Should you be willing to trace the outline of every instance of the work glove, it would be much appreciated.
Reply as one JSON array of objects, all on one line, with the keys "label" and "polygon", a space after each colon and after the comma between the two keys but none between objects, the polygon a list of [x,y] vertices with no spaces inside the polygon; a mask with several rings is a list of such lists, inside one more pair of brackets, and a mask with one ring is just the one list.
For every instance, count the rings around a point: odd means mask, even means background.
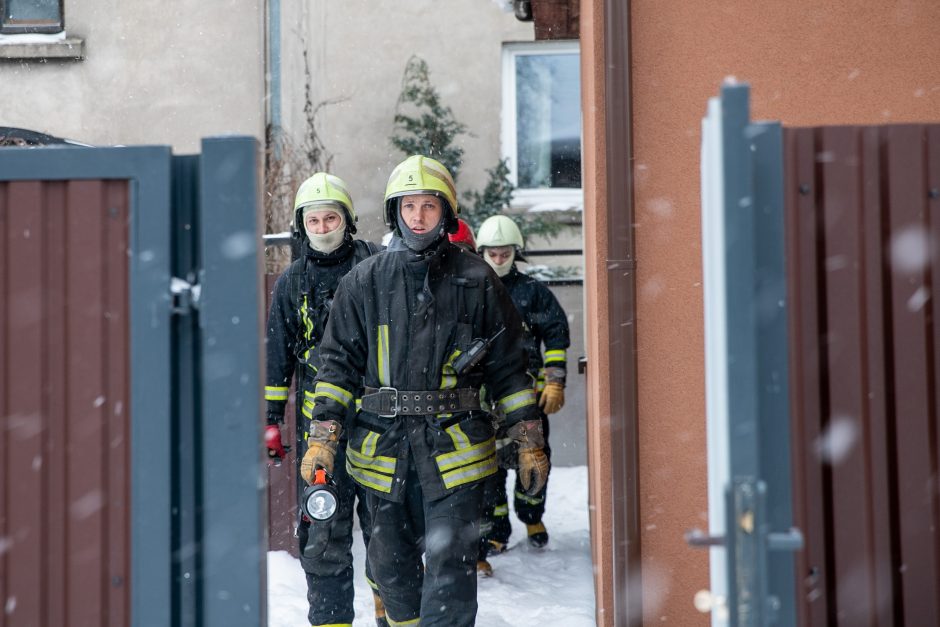
[{"label": "work glove", "polygon": [[545,386],[539,398],[539,406],[546,415],[555,413],[563,407],[565,401],[564,392],[564,385],[558,382],[550,381],[545,384]]},{"label": "work glove", "polygon": [[545,444],[541,420],[530,420],[517,423],[508,428],[507,433],[518,446],[518,467],[517,472],[521,485],[528,495],[538,494],[546,484],[550,468],[550,463],[544,451]]},{"label": "work glove", "polygon": [[307,450],[301,463],[301,476],[308,484],[312,485],[314,481],[314,473],[317,468],[324,468],[328,474],[333,474],[334,461],[342,428],[338,422],[331,420],[327,421],[312,421],[311,430],[307,440]]},{"label": "work glove", "polygon": [[278,465],[285,456],[289,448],[284,446],[281,436],[280,429],[277,424],[270,424],[265,428],[264,439],[267,450],[269,462]]}]

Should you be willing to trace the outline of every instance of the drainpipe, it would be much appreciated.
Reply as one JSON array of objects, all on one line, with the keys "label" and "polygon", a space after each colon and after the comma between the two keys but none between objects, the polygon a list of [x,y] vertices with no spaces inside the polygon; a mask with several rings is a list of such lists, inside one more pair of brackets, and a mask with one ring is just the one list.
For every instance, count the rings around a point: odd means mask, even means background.
[{"label": "drainpipe", "polygon": [[[281,130],[281,31],[280,0],[268,0],[267,31],[267,112],[266,126],[273,138]],[[275,152],[279,149],[278,142],[274,142]]]}]

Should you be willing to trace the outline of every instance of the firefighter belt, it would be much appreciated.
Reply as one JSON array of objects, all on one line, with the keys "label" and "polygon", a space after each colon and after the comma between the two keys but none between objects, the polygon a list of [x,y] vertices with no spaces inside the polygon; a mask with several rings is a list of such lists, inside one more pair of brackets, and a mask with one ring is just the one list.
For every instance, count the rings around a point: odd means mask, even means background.
[{"label": "firefighter belt", "polygon": [[417,416],[480,410],[479,389],[468,388],[422,391],[405,391],[390,387],[372,388],[366,386],[360,409],[384,417],[393,417],[401,415]]}]

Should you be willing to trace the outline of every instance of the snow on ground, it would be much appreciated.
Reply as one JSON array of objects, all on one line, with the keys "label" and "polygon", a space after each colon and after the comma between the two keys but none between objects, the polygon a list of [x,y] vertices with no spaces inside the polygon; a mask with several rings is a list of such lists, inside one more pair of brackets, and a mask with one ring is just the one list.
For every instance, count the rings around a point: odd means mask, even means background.
[{"label": "snow on ground", "polygon": [[[553,468],[550,477],[547,508],[544,521],[551,538],[548,546],[541,550],[531,549],[525,541],[525,527],[511,514],[513,529],[509,552],[489,558],[494,570],[492,578],[479,578],[477,626],[482,627],[594,627],[595,603],[590,546],[587,493],[588,481],[586,466]],[[305,579],[298,560],[283,551],[268,553],[268,627],[295,627],[308,624]],[[366,552],[357,528],[353,549],[356,573],[356,617],[354,627],[374,627],[372,593],[361,574]]]}]

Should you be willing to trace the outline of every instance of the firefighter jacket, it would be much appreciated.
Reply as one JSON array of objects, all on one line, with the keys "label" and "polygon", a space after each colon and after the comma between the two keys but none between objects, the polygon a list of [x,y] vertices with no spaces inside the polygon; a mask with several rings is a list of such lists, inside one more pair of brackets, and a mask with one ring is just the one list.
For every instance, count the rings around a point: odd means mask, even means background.
[{"label": "firefighter jacket", "polygon": [[[299,379],[308,378],[312,381],[318,366],[318,345],[322,337],[334,293],[340,280],[352,267],[378,250],[374,243],[357,240],[347,240],[337,250],[327,254],[320,253],[305,245],[303,255],[292,263],[275,283],[266,332],[266,375],[265,394],[268,424],[283,421],[291,381],[296,369],[300,366]],[[302,389],[304,382],[298,381],[298,389]]]},{"label": "firefighter jacket", "polygon": [[[544,368],[559,368],[566,371],[566,352],[570,344],[569,326],[566,314],[550,289],[542,282],[521,272],[514,265],[502,280],[523,320],[529,373],[537,381],[537,390],[541,391],[544,384]],[[541,350],[542,344],[545,348],[544,361]]]},{"label": "firefighter jacket", "polygon": [[[480,257],[456,247],[444,239],[423,255],[411,252],[395,237],[388,250],[365,261],[342,278],[320,350],[321,364],[313,395],[312,419],[344,421],[347,409],[362,388],[393,388],[400,391],[478,390],[483,384],[505,413],[508,424],[539,418],[535,398],[527,372],[521,320],[499,278]],[[356,481],[381,497],[401,503],[409,464],[414,464],[425,499],[433,500],[497,472],[492,416],[480,410],[422,415],[381,415],[363,410],[358,414],[348,440],[346,469]],[[455,373],[454,362],[479,338],[493,340],[485,357],[468,372]]]}]

